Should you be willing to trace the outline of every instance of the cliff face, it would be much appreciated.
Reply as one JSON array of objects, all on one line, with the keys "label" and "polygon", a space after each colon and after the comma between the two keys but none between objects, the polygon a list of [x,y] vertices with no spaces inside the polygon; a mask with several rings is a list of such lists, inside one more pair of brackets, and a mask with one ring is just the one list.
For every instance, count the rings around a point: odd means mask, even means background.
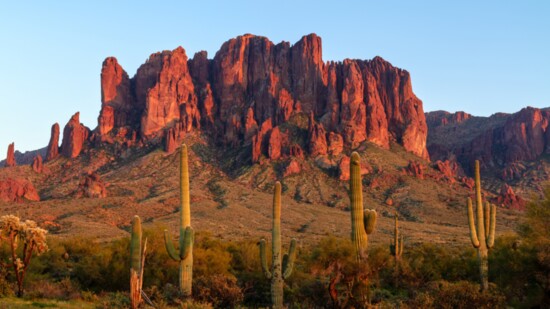
[{"label": "cliff face", "polygon": [[254,159],[264,155],[271,158],[267,143],[278,144],[282,155],[290,155],[292,136],[279,126],[290,121],[293,115],[313,115],[313,133],[298,146],[310,150],[310,155],[325,154],[328,136],[341,136],[345,148],[354,148],[364,141],[369,141],[388,149],[391,141],[399,143],[407,150],[425,159],[429,158],[426,146],[427,126],[421,102],[413,93],[409,72],[394,67],[380,57],[369,60],[348,60],[325,63],[322,58],[322,39],[314,34],[304,37],[292,46],[286,42],[275,44],[266,38],[248,34],[226,41],[211,61],[205,52],[199,52],[189,60],[183,48],[153,54],[138,70],[135,76],[130,79],[114,58],[107,58],[103,64],[101,77],[102,93],[102,108],[98,121],[99,136],[108,136],[113,129],[125,127],[138,132],[142,141],[162,136],[168,145],[164,147],[171,151],[184,134],[193,130],[202,130],[227,145],[237,146],[253,144]]},{"label": "cliff face", "polygon": [[430,133],[429,140],[429,148],[433,158],[443,160],[453,156],[465,166],[477,159],[481,160],[483,164],[490,167],[497,166],[507,166],[519,161],[534,161],[544,154],[550,152],[550,132],[547,127],[550,120],[550,111],[542,109],[527,107],[514,114],[496,114],[490,117],[475,117],[461,112],[454,114],[443,112],[433,112],[427,114]]}]

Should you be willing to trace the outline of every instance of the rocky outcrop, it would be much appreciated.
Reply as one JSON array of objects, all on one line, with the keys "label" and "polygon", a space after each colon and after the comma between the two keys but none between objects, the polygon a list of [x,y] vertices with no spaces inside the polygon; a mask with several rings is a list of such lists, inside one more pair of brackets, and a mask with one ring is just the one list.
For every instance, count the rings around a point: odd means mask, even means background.
[{"label": "rocky outcrop", "polygon": [[[169,145],[174,139],[176,125],[183,133],[202,128],[207,133],[226,144],[235,147],[253,144],[253,163],[262,155],[272,158],[269,152],[271,129],[290,122],[296,114],[313,115],[314,120],[308,129],[309,137],[298,145],[313,156],[328,154],[329,143],[333,141],[330,152],[335,156],[345,149],[356,148],[361,142],[368,141],[389,149],[391,140],[401,144],[405,149],[427,160],[426,139],[427,129],[421,102],[413,94],[409,73],[394,67],[380,57],[370,60],[349,60],[325,63],[322,58],[322,39],[314,34],[304,36],[292,46],[286,42],[275,44],[265,37],[246,34],[225,42],[211,61],[205,52],[198,52],[189,61],[183,48],[152,54],[131,80],[113,57],[106,58],[102,70],[102,110],[98,119],[98,132],[103,136],[118,126],[129,126],[140,133],[140,139],[149,140],[162,136]],[[282,143],[280,155],[275,150],[274,157],[285,156],[292,145]],[[272,128],[262,131],[261,126],[269,121]],[[288,135],[296,134],[300,130],[289,130]]]},{"label": "rocky outcrop", "polygon": [[525,201],[521,197],[516,195],[513,190],[509,185],[505,183],[501,188],[500,193],[497,197],[495,202],[500,205],[513,209],[520,210],[525,210]]},{"label": "rocky outcrop", "polygon": [[93,171],[82,176],[79,183],[77,190],[75,191],[73,195],[78,198],[84,197],[91,198],[103,198],[107,197],[107,193],[106,184],[101,180],[99,175]]},{"label": "rocky outcrop", "polygon": [[517,162],[514,162],[507,165],[502,169],[501,174],[501,179],[505,181],[507,181],[520,180],[526,170],[526,166],[522,164]]},{"label": "rocky outcrop", "polygon": [[61,148],[61,154],[68,158],[73,158],[77,157],[80,153],[89,135],[89,129],[84,126],[80,123],[79,116],[79,111],[73,115],[65,127],[63,133],[63,138]]},{"label": "rocky outcrop", "polygon": [[100,135],[107,135],[114,127],[136,126],[138,114],[139,110],[136,109],[131,90],[131,84],[128,75],[118,63],[117,59],[113,57],[109,57],[103,62],[101,74],[101,98],[102,106],[98,120],[98,130]]},{"label": "rocky outcrop", "polygon": [[269,138],[268,145],[268,154],[270,159],[275,160],[281,158],[282,152],[282,138],[283,138],[281,133],[279,127],[274,127],[271,131]]},{"label": "rocky outcrop", "polygon": [[301,172],[301,168],[299,163],[297,160],[293,159],[291,159],[287,166],[285,168],[283,173],[283,177],[287,177],[293,175],[298,174]]},{"label": "rocky outcrop", "polygon": [[42,156],[38,154],[33,160],[33,162],[31,166],[33,170],[37,173],[42,173],[43,171],[43,161]]},{"label": "rocky outcrop", "polygon": [[454,183],[455,179],[458,175],[459,171],[459,164],[454,161],[447,160],[443,161],[439,160],[434,163],[434,165],[435,169],[441,172],[446,179],[452,183]]},{"label": "rocky outcrop", "polygon": [[272,123],[271,119],[267,119],[267,120],[263,122],[259,130],[252,140],[252,162],[255,163],[260,161],[261,155],[267,151],[267,145],[266,147],[267,141],[267,135],[272,129]]},{"label": "rocky outcrop", "polygon": [[12,143],[8,145],[7,156],[5,162],[5,167],[12,167],[16,165],[14,146],[14,143]]},{"label": "rocky outcrop", "polygon": [[145,138],[155,135],[176,122],[181,121],[185,131],[189,132],[192,127],[200,128],[200,114],[198,108],[198,102],[195,92],[194,85],[187,64],[188,60],[185,51],[181,46],[172,51],[165,51],[151,55],[146,63],[139,68],[135,76],[137,105],[144,108],[141,117],[141,135]]},{"label": "rocky outcrop", "polygon": [[313,115],[313,112],[310,113],[309,122],[308,136],[309,146],[309,153],[313,158],[319,155],[323,155],[327,154],[328,146],[327,147],[326,133],[323,125],[316,122]]},{"label": "rocky outcrop", "polygon": [[410,160],[408,163],[407,167],[404,168],[403,171],[404,174],[409,175],[415,177],[419,179],[424,179],[424,171],[425,167],[420,163],[419,162]]},{"label": "rocky outcrop", "polygon": [[[346,181],[350,179],[350,157],[344,155],[340,160],[338,164],[338,171],[339,179],[342,181]],[[361,162],[361,167],[360,171],[361,175],[364,175],[369,174],[371,169],[369,165],[364,162]]]},{"label": "rocky outcrop", "polygon": [[452,124],[457,124],[467,120],[471,118],[473,115],[466,113],[462,111],[458,111],[454,113],[450,113],[446,111],[434,111],[426,113],[426,120],[428,127],[430,130],[437,127]]},{"label": "rocky outcrop", "polygon": [[29,201],[39,201],[40,199],[37,191],[29,180],[21,179],[6,178],[0,180],[0,200],[7,202],[22,202],[26,200]]},{"label": "rocky outcrop", "polygon": [[328,136],[328,153],[331,155],[336,156],[342,153],[344,148],[344,146],[343,137],[339,134],[332,132],[330,132]]},{"label": "rocky outcrop", "polygon": [[56,123],[51,127],[51,135],[50,140],[47,147],[46,161],[49,161],[55,159],[59,154],[59,138],[60,130],[59,125],[60,124]]},{"label": "rocky outcrop", "polygon": [[[550,120],[550,110],[527,107],[514,114],[496,114],[490,117],[472,117],[467,114],[451,114],[443,112],[437,112],[429,113],[427,117],[430,121],[430,136],[429,147],[434,158],[442,160],[452,157],[456,157],[463,167],[469,166],[473,160],[480,160],[484,167],[504,167],[519,161],[532,161],[537,159],[545,153],[550,153],[550,132],[547,128]],[[446,123],[438,127],[435,123]],[[447,119],[455,119],[454,123]]]}]

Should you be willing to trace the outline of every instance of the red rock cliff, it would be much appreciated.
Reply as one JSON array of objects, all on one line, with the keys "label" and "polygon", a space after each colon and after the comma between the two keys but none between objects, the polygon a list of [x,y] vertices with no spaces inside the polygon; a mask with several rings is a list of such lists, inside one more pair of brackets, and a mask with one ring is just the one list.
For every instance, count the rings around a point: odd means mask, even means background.
[{"label": "red rock cliff", "polygon": [[117,59],[113,57],[109,57],[103,62],[101,74],[101,96],[102,106],[98,120],[98,127],[100,135],[108,134],[113,128],[136,125],[136,112],[139,112],[135,107],[134,101],[131,92],[131,87],[130,80],[127,74],[118,63]]},{"label": "red rock cliff", "polygon": [[63,133],[63,139],[61,147],[61,154],[68,158],[73,158],[77,157],[80,153],[89,135],[89,130],[79,122],[79,111],[77,113],[73,115],[65,127]]},{"label": "red rock cliff", "polygon": [[[199,52],[189,61],[183,48],[152,54],[131,80],[114,58],[106,58],[102,70],[102,110],[99,120],[99,132],[104,135],[116,126],[130,125],[146,139],[162,135],[168,143],[194,129],[201,129],[225,144],[235,146],[254,144],[254,158],[258,159],[261,154],[270,157],[263,137],[271,136],[271,129],[289,121],[297,114],[313,115],[314,134],[308,134],[316,140],[307,140],[298,146],[316,153],[324,153],[329,135],[342,137],[344,149],[355,148],[365,140],[389,149],[391,141],[399,143],[407,150],[423,158],[429,158],[426,147],[427,127],[421,101],[413,94],[409,72],[394,67],[380,57],[369,60],[349,60],[325,63],[322,57],[322,39],[314,34],[307,35],[293,45],[286,42],[275,44],[265,37],[246,34],[225,42],[211,61],[205,52]],[[284,141],[275,141],[275,134],[271,140],[280,144],[284,155],[297,145],[286,145]],[[269,119],[272,127],[258,136],[258,130]],[[141,119],[138,123],[130,119]]]}]

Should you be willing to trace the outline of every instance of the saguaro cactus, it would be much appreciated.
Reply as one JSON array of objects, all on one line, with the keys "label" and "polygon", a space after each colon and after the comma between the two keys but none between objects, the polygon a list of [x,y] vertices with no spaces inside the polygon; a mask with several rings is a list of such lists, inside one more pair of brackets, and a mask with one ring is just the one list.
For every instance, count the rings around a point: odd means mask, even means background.
[{"label": "saguaro cactus", "polygon": [[280,227],[281,205],[281,186],[280,182],[276,182],[274,191],[273,204],[273,216],[272,239],[272,260],[271,271],[268,266],[266,254],[266,242],[263,238],[260,242],[260,255],[262,268],[265,275],[268,279],[271,279],[271,290],[272,308],[283,308],[283,289],[284,279],[287,279],[291,275],[296,255],[295,249],[296,245],[295,239],[292,239],[290,244],[289,253],[281,257],[281,231]]},{"label": "saguaro cactus", "polygon": [[492,248],[494,243],[496,220],[496,206],[486,203],[484,210],[482,199],[479,166],[479,161],[475,160],[475,182],[476,204],[476,220],[475,222],[471,198],[468,198],[467,202],[468,214],[468,220],[469,224],[471,241],[474,247],[477,248],[480,277],[481,290],[483,292],[488,290],[488,249]]},{"label": "saguaro cactus", "polygon": [[403,235],[400,235],[398,225],[398,215],[396,211],[394,218],[395,219],[394,236],[394,240],[390,244],[390,252],[394,257],[395,264],[394,273],[394,281],[396,288],[399,282],[399,271],[400,261],[403,251],[404,242],[403,241]]},{"label": "saguaro cactus", "polygon": [[180,262],[179,271],[179,288],[183,296],[188,297],[192,294],[193,255],[194,232],[190,225],[190,207],[189,184],[187,146],[183,143],[180,150],[180,197],[181,201],[180,212],[180,220],[179,251],[175,249],[167,230],[164,231],[165,235],[165,243],[166,249],[170,257],[175,260]]},{"label": "saguaro cactus", "polygon": [[393,241],[390,245],[390,252],[395,258],[396,264],[396,268],[397,266],[397,261],[400,260],[401,256],[403,252],[403,235],[399,235],[398,222],[398,215],[399,214],[395,213],[395,222],[394,235],[394,239]]},{"label": "saguaro cactus", "polygon": [[144,268],[147,239],[144,241],[142,249],[142,237],[141,222],[139,216],[136,215],[133,219],[132,226],[130,248],[131,265],[130,272],[130,293],[131,307],[135,309],[139,307],[140,303],[142,302],[141,293],[143,282],[143,272]]},{"label": "saguaro cactus", "polygon": [[367,209],[363,210],[363,206],[362,183],[360,171],[360,157],[357,152],[353,152],[350,161],[350,192],[351,214],[351,223],[352,227],[351,238],[356,250],[357,260],[361,260],[367,257],[368,236],[374,231],[377,217],[376,211],[372,209]]}]

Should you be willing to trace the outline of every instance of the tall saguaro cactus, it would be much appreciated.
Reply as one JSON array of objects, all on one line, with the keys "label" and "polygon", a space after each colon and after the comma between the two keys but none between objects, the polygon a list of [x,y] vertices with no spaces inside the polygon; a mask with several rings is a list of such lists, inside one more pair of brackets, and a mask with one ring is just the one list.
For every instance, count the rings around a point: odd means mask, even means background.
[{"label": "tall saguaro cactus", "polygon": [[398,225],[398,215],[396,211],[394,219],[395,219],[394,236],[392,243],[390,243],[390,252],[394,257],[395,265],[394,272],[394,276],[395,286],[397,287],[399,280],[399,270],[400,262],[403,251],[404,242],[403,241],[403,235],[400,235]]},{"label": "tall saguaro cactus", "polygon": [[179,271],[179,285],[180,291],[186,298],[192,295],[193,255],[194,232],[190,225],[190,206],[189,181],[187,147],[185,144],[182,144],[180,152],[180,197],[181,201],[180,212],[179,250],[176,250],[171,240],[169,233],[165,229],[165,243],[166,249],[170,257],[175,260],[180,262]]},{"label": "tall saguaro cactus", "polygon": [[280,182],[276,182],[274,190],[273,205],[273,216],[272,239],[272,262],[271,269],[268,267],[266,253],[266,242],[263,238],[260,242],[260,255],[262,268],[265,275],[268,279],[271,279],[271,290],[272,308],[283,308],[283,289],[284,279],[287,279],[291,275],[296,255],[295,246],[296,248],[296,240],[292,239],[290,244],[289,253],[281,257],[281,230],[280,226],[281,206],[281,186]]},{"label": "tall saguaro cactus", "polygon": [[372,209],[367,209],[363,210],[362,182],[360,170],[360,157],[357,152],[353,152],[350,161],[350,192],[351,214],[351,223],[352,227],[351,238],[355,248],[358,261],[367,257],[368,236],[374,231],[377,217],[376,211]]},{"label": "tall saguaro cactus", "polygon": [[138,308],[141,302],[142,302],[141,293],[143,282],[143,275],[147,242],[146,238],[142,246],[142,235],[141,222],[139,216],[135,215],[133,219],[132,226],[130,248],[131,265],[130,272],[130,294],[131,306],[133,309]]},{"label": "tall saguaro cactus", "polygon": [[397,261],[401,258],[403,251],[403,235],[400,235],[398,225],[398,215],[399,214],[395,213],[395,221],[394,234],[394,238],[393,243],[390,244],[390,253],[394,256],[396,263],[396,268],[397,266]]},{"label": "tall saguaro cactus", "polygon": [[476,204],[476,219],[474,216],[472,202],[469,197],[467,201],[468,215],[468,220],[469,224],[471,241],[474,247],[477,248],[480,277],[481,290],[483,292],[488,290],[488,249],[492,248],[494,243],[496,220],[496,207],[486,202],[485,209],[484,209],[482,200],[479,165],[479,161],[475,160],[475,182]]}]

